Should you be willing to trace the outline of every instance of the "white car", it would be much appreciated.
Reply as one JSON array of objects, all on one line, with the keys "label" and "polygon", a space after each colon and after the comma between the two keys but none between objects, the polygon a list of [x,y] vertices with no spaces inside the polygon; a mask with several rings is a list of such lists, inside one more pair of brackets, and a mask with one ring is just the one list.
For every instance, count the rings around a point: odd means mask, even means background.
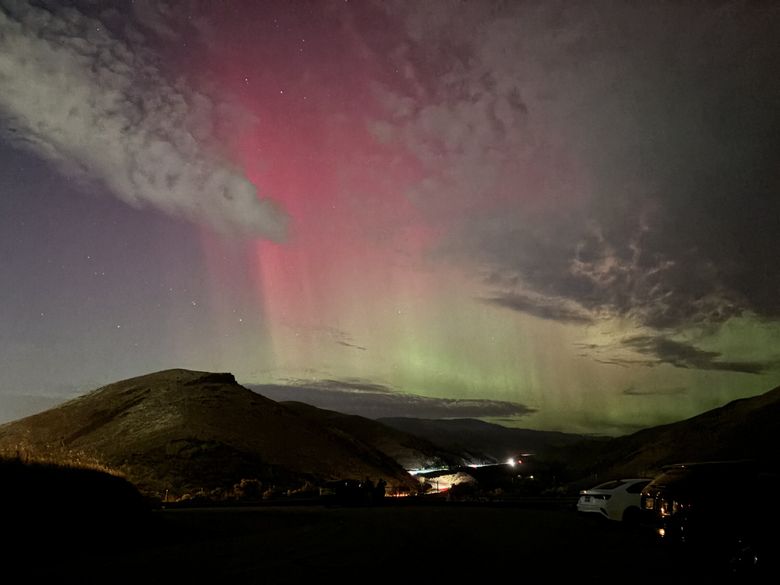
[{"label": "white car", "polygon": [[640,502],[642,489],[652,480],[645,478],[632,478],[611,481],[601,484],[593,488],[581,491],[577,506],[577,511],[583,513],[595,513],[614,521],[638,521],[640,516]]}]

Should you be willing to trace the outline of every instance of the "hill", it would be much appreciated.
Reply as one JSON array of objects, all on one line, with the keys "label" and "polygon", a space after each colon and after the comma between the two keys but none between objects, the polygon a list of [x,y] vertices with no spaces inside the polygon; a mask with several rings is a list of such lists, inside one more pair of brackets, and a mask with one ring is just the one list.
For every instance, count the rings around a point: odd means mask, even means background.
[{"label": "hill", "polygon": [[780,386],[759,396],[733,401],[723,406],[682,421],[642,430],[631,435],[615,438],[605,443],[585,457],[583,451],[575,447],[568,450],[567,460],[583,462],[579,470],[583,476],[597,474],[601,477],[651,476],[658,472],[662,466],[673,463],[689,461],[752,459],[770,466],[780,466],[780,456],[776,447],[780,442]]},{"label": "hill", "polygon": [[229,488],[243,478],[255,478],[267,485],[291,487],[304,482],[345,478],[382,477],[393,487],[415,487],[417,482],[391,457],[357,438],[322,425],[312,417],[261,396],[239,385],[231,374],[200,372],[176,369],[149,374],[108,385],[50,410],[0,426],[0,451],[9,452],[21,451],[34,457],[68,460],[86,458],[119,471],[145,492],[178,494],[199,489]]},{"label": "hill", "polygon": [[0,516],[5,534],[9,536],[3,543],[4,559],[13,559],[17,575],[22,575],[21,580],[37,581],[29,575],[29,569],[46,567],[63,559],[72,558],[86,551],[112,553],[131,550],[141,542],[146,542],[161,528],[149,503],[130,482],[125,479],[99,469],[47,464],[14,458],[0,458]]},{"label": "hill", "polygon": [[582,435],[557,432],[510,428],[474,419],[423,419],[398,417],[400,418],[383,418],[378,421],[392,428],[424,438],[448,452],[456,454],[468,463],[502,462],[511,457],[515,457],[523,453],[543,454],[551,450],[581,442],[586,438]]},{"label": "hill", "polygon": [[280,404],[304,417],[334,432],[354,437],[386,454],[408,470],[438,467],[456,467],[468,463],[457,453],[450,452],[425,439],[370,419],[355,415],[350,415],[323,409],[299,402],[281,402]]}]

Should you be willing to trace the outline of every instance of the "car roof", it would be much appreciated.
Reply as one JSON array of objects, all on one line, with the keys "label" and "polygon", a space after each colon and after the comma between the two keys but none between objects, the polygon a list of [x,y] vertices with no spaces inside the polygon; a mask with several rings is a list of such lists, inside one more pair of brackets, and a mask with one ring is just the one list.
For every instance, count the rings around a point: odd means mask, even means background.
[{"label": "car roof", "polygon": [[[616,479],[608,480],[590,488],[588,488],[589,490],[600,489],[604,490],[617,489],[623,485],[628,483],[647,482],[649,483],[653,479],[649,478],[622,478]],[[613,483],[617,485],[610,487],[602,487]]]},{"label": "car roof", "polygon": [[752,460],[717,460],[715,461],[702,461],[682,462],[663,466],[662,469],[664,471],[672,469],[689,468],[729,467],[740,466],[749,466],[757,464]]}]

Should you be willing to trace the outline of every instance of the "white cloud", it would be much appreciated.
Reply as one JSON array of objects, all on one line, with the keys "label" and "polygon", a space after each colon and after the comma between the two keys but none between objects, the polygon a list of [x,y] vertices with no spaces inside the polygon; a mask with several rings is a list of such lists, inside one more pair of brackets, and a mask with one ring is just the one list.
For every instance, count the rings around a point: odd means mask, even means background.
[{"label": "white cloud", "polygon": [[20,2],[4,2],[5,10],[0,10],[0,118],[13,142],[55,163],[67,175],[89,183],[101,182],[120,199],[135,207],[149,207],[211,227],[223,232],[278,240],[284,237],[288,217],[270,200],[259,198],[255,186],[216,151],[213,126],[221,110],[209,98],[186,87],[183,82],[168,82],[146,51],[135,49],[112,34],[101,22],[71,8],[51,12]]}]

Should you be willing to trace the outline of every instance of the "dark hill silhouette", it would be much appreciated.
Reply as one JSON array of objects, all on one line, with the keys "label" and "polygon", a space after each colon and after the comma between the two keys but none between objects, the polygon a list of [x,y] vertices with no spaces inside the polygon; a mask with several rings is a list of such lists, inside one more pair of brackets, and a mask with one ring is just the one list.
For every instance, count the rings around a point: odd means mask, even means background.
[{"label": "dark hill silhouette", "polygon": [[66,555],[85,546],[93,550],[130,547],[155,529],[154,517],[147,502],[133,485],[125,479],[97,469],[27,462],[15,459],[0,459],[0,515],[5,533],[13,538],[5,538],[4,551],[8,559],[13,558],[23,572],[29,562],[38,563],[58,555]]},{"label": "dark hill silhouette", "polygon": [[552,449],[584,441],[584,435],[545,431],[511,428],[474,419],[423,419],[400,417],[378,419],[382,424],[426,439],[449,452],[457,454],[468,463],[502,462],[525,452],[543,454]]},{"label": "dark hill silhouette", "polygon": [[418,469],[436,467],[457,467],[466,463],[459,453],[452,453],[423,438],[364,417],[318,408],[305,403],[288,401],[281,404],[308,419],[313,420],[334,432],[357,438],[364,443],[368,444],[388,455],[407,469]]},{"label": "dark hill silhouette", "polygon": [[345,478],[383,477],[390,486],[415,487],[417,482],[392,458],[357,438],[328,428],[302,413],[261,396],[239,385],[231,374],[199,372],[175,369],[129,379],[105,386],[50,410],[0,426],[0,450],[7,452],[21,451],[34,457],[70,459],[85,457],[119,471],[145,492],[175,494],[198,489],[227,488],[243,478],[256,478],[267,484],[289,487],[306,480],[317,481]]},{"label": "dark hill silhouette", "polygon": [[653,476],[663,465],[689,461],[751,459],[769,466],[780,466],[780,454],[777,447],[780,442],[780,386],[758,396],[733,401],[723,406],[681,421],[642,430],[627,436],[615,438],[590,451],[586,457],[585,451],[577,446],[567,450],[566,459],[572,462],[581,461],[580,474],[591,477],[597,473],[601,478],[624,476]]}]

